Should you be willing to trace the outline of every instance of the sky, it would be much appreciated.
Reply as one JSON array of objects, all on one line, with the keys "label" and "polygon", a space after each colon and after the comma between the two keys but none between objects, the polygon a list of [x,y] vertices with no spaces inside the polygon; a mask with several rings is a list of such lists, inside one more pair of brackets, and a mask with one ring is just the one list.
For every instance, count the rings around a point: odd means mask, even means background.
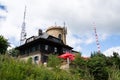
[{"label": "sky", "polygon": [[68,31],[67,38],[67,45],[73,46],[74,50],[81,51],[83,56],[90,56],[91,52],[97,51],[97,48],[95,35],[93,27],[96,27],[98,37],[100,45],[101,52],[105,52],[107,50],[111,48],[120,48],[120,22],[120,1],[118,0],[0,0],[0,35],[2,35],[6,38],[7,38],[10,43],[13,47],[19,46],[20,40],[21,24],[22,26],[24,12],[25,4],[26,6],[26,18],[25,23],[26,21],[26,27],[27,37],[29,37],[37,34],[38,29],[42,29],[44,32],[48,27],[56,25],[61,26],[65,26],[63,25],[64,21],[66,23],[67,31]]}]

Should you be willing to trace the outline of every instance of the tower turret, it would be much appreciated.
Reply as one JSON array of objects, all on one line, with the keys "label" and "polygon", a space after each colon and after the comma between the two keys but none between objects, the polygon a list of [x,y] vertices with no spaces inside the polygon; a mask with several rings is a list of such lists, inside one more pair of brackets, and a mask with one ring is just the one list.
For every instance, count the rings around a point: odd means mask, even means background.
[{"label": "tower turret", "polygon": [[60,39],[63,40],[63,43],[66,44],[66,39],[67,29],[64,25],[64,27],[58,26],[53,26],[49,27],[46,31],[47,34],[48,32],[48,34]]}]

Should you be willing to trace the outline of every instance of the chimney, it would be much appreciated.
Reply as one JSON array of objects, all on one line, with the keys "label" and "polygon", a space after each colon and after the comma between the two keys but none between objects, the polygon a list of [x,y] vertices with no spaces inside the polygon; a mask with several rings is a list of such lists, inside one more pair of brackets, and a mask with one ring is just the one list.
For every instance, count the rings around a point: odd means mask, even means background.
[{"label": "chimney", "polygon": [[40,28],[38,31],[38,36],[42,35],[42,30]]}]

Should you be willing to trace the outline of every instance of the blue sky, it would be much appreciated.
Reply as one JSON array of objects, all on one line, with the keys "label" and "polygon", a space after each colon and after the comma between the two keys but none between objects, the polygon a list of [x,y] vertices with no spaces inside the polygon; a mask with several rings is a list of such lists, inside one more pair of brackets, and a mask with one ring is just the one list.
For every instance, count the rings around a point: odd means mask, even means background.
[{"label": "blue sky", "polygon": [[26,21],[26,27],[27,37],[34,36],[32,35],[37,35],[37,30],[41,28],[44,32],[48,27],[55,25],[55,21],[58,26],[63,26],[63,23],[66,22],[66,26],[68,31],[67,38],[67,44],[71,46],[76,50],[82,52],[83,57],[84,56],[89,56],[91,52],[96,51],[97,51],[96,41],[95,39],[93,27],[93,22],[94,22],[96,27],[99,40],[101,48],[102,53],[110,48],[113,48],[120,47],[120,40],[119,42],[120,36],[120,13],[120,9],[119,11],[120,5],[119,0],[10,0],[12,1],[6,0],[0,0],[0,35],[4,36],[8,39],[12,46],[19,46],[21,28],[23,17],[25,5],[27,6],[26,14],[26,18],[25,23]]},{"label": "blue sky", "polygon": [[6,6],[5,6],[1,4],[0,5],[0,9],[5,10],[6,10]]},{"label": "blue sky", "polygon": [[[106,39],[102,41],[99,41],[101,50],[101,52],[103,52],[109,49],[110,48],[116,47],[120,46],[120,40],[119,42],[120,36],[120,35],[112,35],[110,36]],[[82,49],[83,47],[84,49],[82,54],[85,56],[89,55],[90,57],[90,50],[92,52],[97,51],[97,47],[96,42],[93,43],[88,45],[83,45],[85,44],[81,45]],[[85,52],[85,53],[84,54],[84,52]]]},{"label": "blue sky", "polygon": [[[7,10],[5,5],[2,5],[0,2],[0,11],[6,12]],[[1,14],[3,13],[1,13],[0,17],[0,21],[1,19],[5,19],[7,17]]]}]

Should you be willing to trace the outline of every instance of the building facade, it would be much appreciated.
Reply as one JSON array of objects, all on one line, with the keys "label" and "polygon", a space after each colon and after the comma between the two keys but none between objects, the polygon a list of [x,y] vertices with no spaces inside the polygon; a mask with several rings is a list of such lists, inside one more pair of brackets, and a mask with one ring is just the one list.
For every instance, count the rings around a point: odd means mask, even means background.
[{"label": "building facade", "polygon": [[49,55],[51,54],[55,54],[60,55],[64,53],[65,52],[70,52],[72,51],[72,47],[69,46],[64,43],[63,40],[64,40],[62,36],[64,35],[61,33],[57,33],[62,35],[61,37],[57,35],[58,37],[58,38],[54,36],[49,34],[49,30],[47,30],[47,31],[43,33],[42,30],[39,29],[38,34],[38,36],[33,36],[27,39],[26,40],[25,44],[21,45],[16,48],[17,49],[20,51],[20,55],[19,56],[21,60],[28,60],[28,58],[32,58],[33,63],[37,63],[38,64],[42,63],[47,62],[48,58]]}]

